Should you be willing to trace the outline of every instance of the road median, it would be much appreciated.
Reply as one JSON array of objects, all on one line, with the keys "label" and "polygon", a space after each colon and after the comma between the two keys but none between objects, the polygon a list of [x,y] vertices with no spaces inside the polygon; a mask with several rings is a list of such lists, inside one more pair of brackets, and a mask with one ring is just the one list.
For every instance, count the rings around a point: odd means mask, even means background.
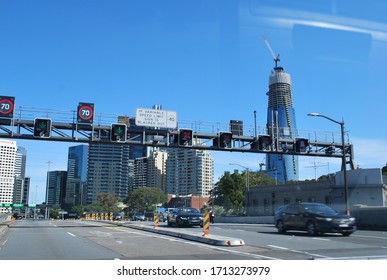
[{"label": "road median", "polygon": [[144,231],[160,234],[171,236],[192,241],[204,243],[217,246],[242,246],[246,243],[241,239],[231,237],[219,236],[221,235],[207,234],[205,236],[203,232],[194,232],[186,230],[183,228],[179,228],[178,231],[174,228],[158,227],[156,228],[152,225],[133,223],[129,222],[125,223],[120,223],[114,222],[113,224]]}]

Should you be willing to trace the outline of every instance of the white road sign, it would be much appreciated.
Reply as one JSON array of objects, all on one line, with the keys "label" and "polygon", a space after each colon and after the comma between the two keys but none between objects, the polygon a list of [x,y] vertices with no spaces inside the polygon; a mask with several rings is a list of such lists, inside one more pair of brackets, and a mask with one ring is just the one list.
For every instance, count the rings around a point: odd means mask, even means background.
[{"label": "white road sign", "polygon": [[138,108],[136,111],[136,115],[135,124],[139,126],[157,127],[162,128],[177,128],[177,113],[174,111],[169,111],[152,109]]}]

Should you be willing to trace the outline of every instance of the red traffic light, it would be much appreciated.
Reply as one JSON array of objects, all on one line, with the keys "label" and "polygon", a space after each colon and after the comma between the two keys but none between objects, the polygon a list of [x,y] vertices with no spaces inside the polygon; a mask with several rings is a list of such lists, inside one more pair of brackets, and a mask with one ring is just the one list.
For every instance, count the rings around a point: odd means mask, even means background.
[{"label": "red traffic light", "polygon": [[219,135],[219,142],[218,144],[220,148],[232,148],[232,133],[230,132],[220,132]]},{"label": "red traffic light", "polygon": [[193,142],[193,131],[189,129],[180,129],[179,132],[179,145],[182,146],[192,146]]}]

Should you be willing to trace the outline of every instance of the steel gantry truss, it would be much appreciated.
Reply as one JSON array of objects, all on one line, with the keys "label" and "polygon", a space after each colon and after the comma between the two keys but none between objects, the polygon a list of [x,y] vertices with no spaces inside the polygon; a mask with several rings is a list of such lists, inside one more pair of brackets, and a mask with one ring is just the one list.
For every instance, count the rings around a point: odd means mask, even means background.
[{"label": "steel gantry truss", "polygon": [[[18,118],[0,118],[0,138],[49,141],[73,142],[78,143],[93,143],[156,147],[165,148],[194,149],[216,151],[241,152],[246,153],[284,154],[302,156],[342,158],[344,151],[347,161],[353,169],[353,146],[349,143],[344,146],[344,150],[341,142],[336,140],[333,133],[328,138],[329,132],[322,136],[315,132],[308,132],[305,136],[292,139],[282,139],[275,134],[271,135],[266,134],[258,135],[240,135],[244,133],[232,133],[231,129],[215,127],[209,132],[203,131],[197,122],[185,123],[178,123],[178,127],[182,126],[186,129],[172,128],[161,128],[131,125],[127,122],[120,124],[125,126],[125,137],[112,138],[113,120],[110,124],[101,124],[101,119],[97,123],[78,123],[74,117],[63,118],[59,121],[50,118],[51,111],[45,113],[45,119],[50,120],[50,133],[45,136],[36,135],[36,121],[40,116],[29,113],[26,119],[20,113]],[[179,135],[183,130],[189,141],[181,142]],[[110,118],[117,120],[119,116]],[[270,132],[277,129],[269,129]]]}]

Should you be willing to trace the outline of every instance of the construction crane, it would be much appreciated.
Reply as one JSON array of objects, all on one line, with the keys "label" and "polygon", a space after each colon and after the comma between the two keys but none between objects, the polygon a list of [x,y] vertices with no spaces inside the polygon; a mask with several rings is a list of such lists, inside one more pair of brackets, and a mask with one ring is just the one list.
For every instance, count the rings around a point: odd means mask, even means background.
[{"label": "construction crane", "polygon": [[278,53],[277,57],[274,53],[274,52],[271,47],[268,41],[264,35],[263,33],[262,36],[268,48],[272,55],[275,62],[275,68],[276,68],[279,66],[277,65],[280,60],[280,56]]}]

